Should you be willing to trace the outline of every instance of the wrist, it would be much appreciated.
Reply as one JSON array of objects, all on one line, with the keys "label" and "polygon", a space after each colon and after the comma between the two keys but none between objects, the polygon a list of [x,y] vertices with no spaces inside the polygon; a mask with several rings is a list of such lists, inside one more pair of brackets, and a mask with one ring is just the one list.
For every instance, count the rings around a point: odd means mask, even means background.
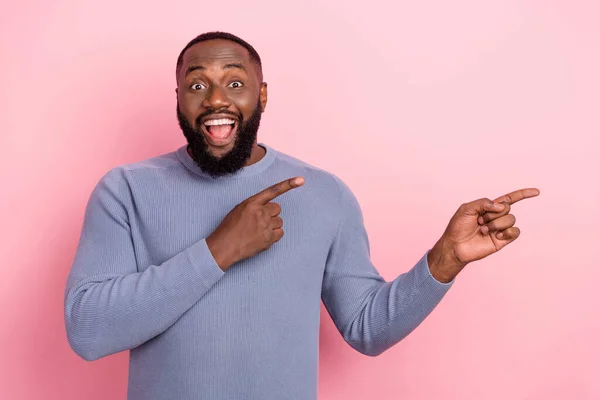
[{"label": "wrist", "polygon": [[458,261],[455,256],[452,246],[441,239],[429,250],[427,259],[430,272],[433,277],[438,281],[442,283],[450,283],[459,274],[466,265]]},{"label": "wrist", "polygon": [[207,237],[206,240],[207,245],[214,259],[219,267],[224,271],[225,271],[235,262],[229,254],[228,251],[228,246],[224,245],[222,241],[219,240],[211,235],[212,236]]}]

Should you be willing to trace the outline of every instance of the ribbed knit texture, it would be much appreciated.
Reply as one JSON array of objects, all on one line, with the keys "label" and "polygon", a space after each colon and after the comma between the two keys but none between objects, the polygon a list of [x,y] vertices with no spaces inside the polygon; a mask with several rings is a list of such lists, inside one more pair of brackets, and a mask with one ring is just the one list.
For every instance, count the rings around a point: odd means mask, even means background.
[{"label": "ribbed knit texture", "polygon": [[[427,251],[410,271],[387,283],[370,262],[368,240],[359,203],[346,185],[336,176],[261,144],[268,152],[259,162],[244,168],[231,177],[212,178],[202,172],[188,155],[185,146],[171,153],[111,170],[98,182],[87,205],[82,232],[65,290],[65,317],[68,340],[75,352],[88,361],[130,349],[128,400],[178,399],[237,400],[312,400],[317,398],[319,319],[321,299],[344,339],[357,351],[374,357],[394,345],[420,324],[453,285],[440,283],[431,276],[427,263]],[[296,176],[304,176],[305,184],[278,197],[285,235],[265,251],[233,265],[224,273],[218,266],[204,241],[234,206],[271,185]]]}]

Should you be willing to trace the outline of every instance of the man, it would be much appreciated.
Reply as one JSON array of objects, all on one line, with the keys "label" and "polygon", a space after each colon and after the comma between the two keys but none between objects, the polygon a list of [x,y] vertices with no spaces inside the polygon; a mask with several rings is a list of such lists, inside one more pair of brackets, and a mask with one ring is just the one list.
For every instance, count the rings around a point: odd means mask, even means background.
[{"label": "man", "polygon": [[537,189],[522,189],[494,200],[480,199],[460,206],[441,238],[408,272],[387,283],[370,262],[368,241],[359,204],[348,187],[337,177],[256,141],[260,120],[267,104],[267,85],[263,80],[260,57],[251,45],[232,34],[213,32],[198,36],[183,49],[177,63],[177,117],[188,144],[171,153],[110,170],[95,187],[87,207],[79,246],[69,275],[65,295],[65,318],[69,344],[83,359],[92,360],[130,349],[128,399],[316,399],[317,391],[318,346],[320,299],[347,343],[361,353],[375,357],[401,340],[421,323],[450,288],[455,277],[469,263],[496,252],[520,236],[510,209],[511,203],[540,194]]}]

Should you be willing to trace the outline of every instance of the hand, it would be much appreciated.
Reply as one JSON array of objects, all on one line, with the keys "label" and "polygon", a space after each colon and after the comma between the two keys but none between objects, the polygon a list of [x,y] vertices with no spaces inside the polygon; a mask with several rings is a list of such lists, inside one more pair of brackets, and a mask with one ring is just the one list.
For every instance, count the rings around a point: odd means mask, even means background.
[{"label": "hand", "polygon": [[219,267],[225,271],[233,264],[267,249],[274,243],[280,240],[284,233],[282,228],[283,220],[279,215],[281,211],[280,205],[271,201],[285,192],[304,184],[304,179],[300,176],[276,184],[243,201],[231,210],[216,229],[206,240],[208,246]]},{"label": "hand", "polygon": [[534,188],[528,188],[515,191],[500,197],[493,201],[487,198],[481,199],[462,205],[451,219],[443,235],[430,252],[428,259],[432,275],[442,282],[449,282],[469,263],[483,258],[498,251],[518,238],[520,234],[519,228],[514,226],[516,219],[514,215],[510,213],[511,205],[521,200],[538,196],[540,191]]}]

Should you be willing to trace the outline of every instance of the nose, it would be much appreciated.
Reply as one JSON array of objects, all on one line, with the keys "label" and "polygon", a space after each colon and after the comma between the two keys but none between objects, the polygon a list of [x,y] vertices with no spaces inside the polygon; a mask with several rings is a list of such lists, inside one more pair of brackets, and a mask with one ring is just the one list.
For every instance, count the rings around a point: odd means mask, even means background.
[{"label": "nose", "polygon": [[207,94],[202,103],[202,107],[209,109],[218,109],[230,107],[231,103],[227,96],[227,95],[223,89],[215,85],[210,90]]}]

